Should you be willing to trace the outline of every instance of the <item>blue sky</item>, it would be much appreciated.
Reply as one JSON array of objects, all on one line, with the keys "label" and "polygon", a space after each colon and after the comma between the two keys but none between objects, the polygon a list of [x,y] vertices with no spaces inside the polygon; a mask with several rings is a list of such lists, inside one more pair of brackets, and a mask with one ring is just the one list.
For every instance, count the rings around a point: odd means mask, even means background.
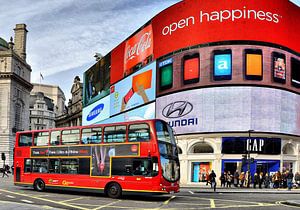
[{"label": "blue sky", "polygon": [[178,0],[19,0],[1,1],[0,14],[0,36],[8,41],[11,36],[14,37],[13,29],[17,23],[25,23],[29,32],[27,36],[27,62],[31,65],[32,69],[31,82],[39,82],[40,71],[44,77],[43,83],[57,85],[64,91],[67,98],[70,98],[70,90],[74,78],[77,74],[82,79],[83,72],[95,63],[94,54],[98,52],[105,55],[131,34],[155,15],[164,9],[180,1]]},{"label": "blue sky", "polygon": [[[25,23],[29,32],[27,38],[27,62],[32,66],[32,72],[31,81],[38,83],[40,72],[44,75],[43,83],[60,86],[67,98],[70,98],[70,90],[74,78],[77,74],[82,79],[83,72],[87,70],[91,65],[95,63],[94,57],[95,51],[105,55],[131,34],[155,15],[164,9],[180,1],[181,0],[11,0],[1,2],[0,13],[0,36],[8,41],[10,36],[14,36],[13,29],[17,23]],[[300,0],[292,0],[296,2],[300,5]]]}]

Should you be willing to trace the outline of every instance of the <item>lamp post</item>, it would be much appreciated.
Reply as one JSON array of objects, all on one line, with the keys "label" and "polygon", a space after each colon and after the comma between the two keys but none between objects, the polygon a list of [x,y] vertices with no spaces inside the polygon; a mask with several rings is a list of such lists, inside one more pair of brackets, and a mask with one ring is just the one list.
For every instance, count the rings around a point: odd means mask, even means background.
[{"label": "lamp post", "polygon": [[[247,186],[249,189],[251,176],[250,170],[250,166],[251,162],[250,150],[248,146],[247,148],[247,155],[246,153],[248,164],[248,181]],[[255,131],[253,130],[248,130],[248,132],[249,140],[247,141],[251,141],[251,132]]]}]

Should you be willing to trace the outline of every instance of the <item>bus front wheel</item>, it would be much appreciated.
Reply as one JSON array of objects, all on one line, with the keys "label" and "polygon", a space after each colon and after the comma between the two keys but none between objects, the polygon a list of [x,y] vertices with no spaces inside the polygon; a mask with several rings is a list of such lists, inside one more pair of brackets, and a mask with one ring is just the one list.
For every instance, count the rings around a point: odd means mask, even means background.
[{"label": "bus front wheel", "polygon": [[109,197],[112,198],[117,198],[121,197],[122,193],[122,191],[121,186],[117,183],[110,183],[107,188],[106,192]]},{"label": "bus front wheel", "polygon": [[34,183],[34,188],[35,190],[40,192],[45,190],[45,184],[43,180],[39,179],[37,179]]}]

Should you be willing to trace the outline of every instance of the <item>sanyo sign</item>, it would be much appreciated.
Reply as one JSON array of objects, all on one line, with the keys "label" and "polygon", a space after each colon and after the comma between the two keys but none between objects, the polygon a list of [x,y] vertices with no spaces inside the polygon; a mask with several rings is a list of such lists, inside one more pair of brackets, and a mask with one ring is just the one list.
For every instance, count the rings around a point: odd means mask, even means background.
[{"label": "sanyo sign", "polygon": [[265,21],[275,23],[279,23],[282,16],[278,14],[269,11],[257,10],[248,8],[245,6],[242,8],[227,10],[228,9],[223,10],[213,11],[209,12],[201,10],[199,12],[199,16],[190,16],[179,20],[163,27],[162,31],[162,35],[167,36],[165,35],[170,35],[180,29],[192,26],[198,23],[199,24],[211,22],[218,22],[222,23],[223,22],[230,21],[234,22],[240,20],[242,21],[249,20]]}]

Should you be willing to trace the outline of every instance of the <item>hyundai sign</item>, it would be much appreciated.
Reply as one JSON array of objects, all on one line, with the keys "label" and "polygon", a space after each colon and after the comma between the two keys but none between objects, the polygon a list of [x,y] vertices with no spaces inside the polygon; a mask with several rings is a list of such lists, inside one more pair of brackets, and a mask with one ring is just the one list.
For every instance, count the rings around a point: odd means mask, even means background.
[{"label": "hyundai sign", "polygon": [[89,125],[94,124],[110,117],[110,96],[106,96],[106,97],[88,106],[83,109],[82,118],[82,125]]}]

